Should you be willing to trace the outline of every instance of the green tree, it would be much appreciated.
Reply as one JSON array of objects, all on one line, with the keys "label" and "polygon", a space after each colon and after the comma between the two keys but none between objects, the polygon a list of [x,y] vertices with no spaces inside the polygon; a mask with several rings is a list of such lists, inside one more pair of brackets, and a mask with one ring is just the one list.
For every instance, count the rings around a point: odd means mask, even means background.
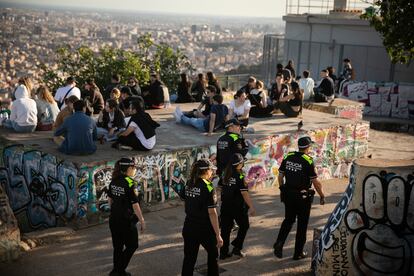
[{"label": "green tree", "polygon": [[65,78],[69,76],[75,76],[81,86],[90,78],[94,78],[97,85],[102,89],[108,84],[112,74],[116,73],[121,76],[121,82],[125,83],[130,76],[135,76],[139,81],[141,85],[148,84],[150,73],[153,71],[160,73],[161,78],[172,91],[176,89],[181,71],[185,71],[192,70],[191,64],[186,56],[179,50],[175,50],[165,43],[156,44],[149,33],[138,38],[138,51],[134,52],[133,51],[120,49],[107,46],[100,48],[98,52],[94,52],[91,48],[84,46],[77,48],[73,48],[69,45],[65,45],[59,48],[56,53],[56,68],[48,68],[42,63],[39,68],[42,70],[41,81],[46,84],[54,91],[63,84]]},{"label": "green tree", "polygon": [[376,0],[374,3],[374,7],[368,8],[366,12],[361,17],[369,20],[371,25],[380,33],[383,39],[383,43],[393,63],[399,63],[408,64],[414,57],[414,30],[413,26],[414,18],[414,1],[410,0]]}]

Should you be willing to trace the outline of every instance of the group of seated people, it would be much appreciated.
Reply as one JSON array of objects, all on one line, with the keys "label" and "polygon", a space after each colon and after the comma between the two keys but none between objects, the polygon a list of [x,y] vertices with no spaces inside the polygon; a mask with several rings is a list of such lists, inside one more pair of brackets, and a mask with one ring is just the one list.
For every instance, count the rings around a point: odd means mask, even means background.
[{"label": "group of seated people", "polygon": [[152,149],[156,142],[155,129],[159,126],[144,109],[147,104],[142,96],[136,94],[136,86],[131,89],[130,85],[112,87],[107,99],[105,100],[98,87],[93,80],[87,80],[82,91],[76,86],[76,80],[72,77],[67,78],[66,85],[57,89],[54,98],[46,85],[40,85],[34,93],[32,82],[26,77],[22,77],[19,81],[11,97],[15,100],[11,103],[10,118],[0,118],[1,123],[4,127],[12,129],[17,132],[28,133],[37,130],[41,131],[54,130],[54,135],[53,139],[58,146],[59,151],[68,154],[93,154],[97,148],[95,141],[114,141],[112,147],[147,151]]},{"label": "group of seated people", "polygon": [[[150,150],[155,146],[156,140],[155,129],[160,126],[145,110],[153,108],[164,108],[169,98],[168,90],[156,74],[151,74],[149,85],[141,89],[136,78],[130,77],[125,85],[121,84],[119,75],[113,75],[110,84],[101,92],[93,79],[86,80],[82,91],[77,87],[75,78],[68,76],[65,86],[59,88],[53,97],[47,86],[41,85],[34,91],[32,83],[28,77],[20,78],[13,95],[10,116],[7,120],[0,119],[3,125],[18,132],[32,132],[36,130],[54,130],[54,140],[59,146],[59,150],[67,154],[90,154],[96,151],[96,140],[113,142],[113,148],[125,148],[145,151]],[[245,85],[237,91],[228,106],[223,103],[222,89],[219,82],[212,72],[208,72],[206,82],[203,74],[198,74],[198,79],[193,85],[185,74],[181,74],[181,82],[178,87],[178,97],[175,103],[190,102],[201,102],[196,110],[183,112],[178,105],[174,113],[176,122],[191,126],[211,136],[213,132],[224,129],[225,121],[236,118],[247,131],[250,117],[270,117],[275,113],[281,112],[288,117],[296,117],[301,114],[304,95],[303,84],[299,85],[292,77],[293,63],[290,68],[279,68],[273,84],[269,90],[265,90],[263,82],[250,76]],[[321,87],[330,82],[323,69]]]},{"label": "group of seated people", "polygon": [[247,84],[242,87],[235,93],[234,98],[227,107],[223,102],[223,96],[217,90],[215,86],[209,85],[204,88],[205,97],[201,99],[199,107],[191,111],[183,112],[179,106],[176,107],[174,114],[176,122],[191,126],[211,136],[214,131],[223,129],[224,122],[230,119],[237,119],[246,131],[249,123],[249,117],[255,117],[260,118],[267,117],[271,117],[273,113],[281,112],[288,117],[298,117],[302,110],[303,94],[298,83],[289,79],[285,81],[283,73],[276,73],[276,80],[271,89],[267,92],[264,88],[263,82],[252,77],[249,77]]}]

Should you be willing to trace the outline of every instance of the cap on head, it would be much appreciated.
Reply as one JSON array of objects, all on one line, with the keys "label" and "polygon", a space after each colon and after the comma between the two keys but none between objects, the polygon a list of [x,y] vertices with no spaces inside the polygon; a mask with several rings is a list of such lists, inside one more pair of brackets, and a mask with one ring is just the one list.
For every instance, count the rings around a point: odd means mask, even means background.
[{"label": "cap on head", "polygon": [[208,159],[201,159],[197,161],[198,168],[203,170],[208,169],[216,170],[217,169],[212,162]]},{"label": "cap on head", "polygon": [[299,138],[298,143],[299,150],[300,149],[304,149],[309,147],[314,143],[309,136],[307,136]]},{"label": "cap on head", "polygon": [[134,159],[136,158],[132,158],[124,157],[119,160],[119,165],[122,166],[128,166],[128,167],[132,166],[136,166],[137,164],[136,160]]},{"label": "cap on head", "polygon": [[233,118],[234,119],[231,119],[225,122],[225,128],[227,128],[233,125],[237,125],[240,126],[241,124],[237,119]]},{"label": "cap on head", "polygon": [[239,153],[235,153],[232,158],[232,165],[235,166],[239,165],[240,164],[245,162],[247,160]]}]

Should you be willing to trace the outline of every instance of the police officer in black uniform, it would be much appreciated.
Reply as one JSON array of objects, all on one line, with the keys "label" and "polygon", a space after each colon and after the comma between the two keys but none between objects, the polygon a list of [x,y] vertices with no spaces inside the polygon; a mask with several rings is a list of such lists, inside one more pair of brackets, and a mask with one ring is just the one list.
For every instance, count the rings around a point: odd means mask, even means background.
[{"label": "police officer in black uniform", "polygon": [[[226,168],[222,179],[222,183],[221,200],[222,200],[220,216],[221,224],[221,235],[223,239],[223,246],[220,250],[220,259],[223,260],[234,255],[241,257],[246,256],[242,251],[243,245],[249,226],[249,215],[255,215],[255,209],[248,192],[248,187],[245,181],[245,176],[242,170],[245,161],[243,156],[239,153],[235,153],[232,157],[231,161]],[[229,252],[230,234],[233,226],[234,219],[239,227],[236,238],[232,241],[233,249],[231,255]]]},{"label": "police officer in black uniform", "polygon": [[218,257],[218,248],[222,247],[223,241],[220,235],[218,217],[216,210],[217,199],[211,179],[216,168],[208,159],[202,159],[195,162],[192,168],[190,177],[180,196],[185,200],[185,210],[186,216],[182,233],[184,240],[184,259],[182,269],[182,275],[193,275],[194,267],[196,262],[200,244],[204,247],[208,255],[208,275],[219,275],[218,265],[217,261]]},{"label": "police officer in black uniform", "polygon": [[[291,152],[286,155],[279,169],[279,175],[278,179],[280,186],[281,194],[281,198],[285,205],[285,218],[282,224],[276,241],[273,247],[275,256],[279,258],[283,258],[283,246],[288,235],[297,217],[298,221],[293,259],[297,260],[305,258],[308,254],[303,250],[306,240],[306,234],[309,218],[311,206],[315,192],[311,187],[312,183],[320,197],[320,204],[323,205],[325,201],[325,197],[322,189],[322,185],[317,178],[313,159],[308,155],[312,141],[309,137],[303,137],[298,140],[299,152]],[[284,177],[286,181],[283,185]]]},{"label": "police officer in black uniform", "polygon": [[227,165],[231,160],[234,153],[240,153],[243,157],[247,154],[248,150],[248,146],[241,134],[240,135],[241,129],[241,123],[236,119],[231,119],[225,122],[225,128],[227,129],[226,133],[219,138],[217,142],[217,175],[220,177]]},{"label": "police officer in black uniform", "polygon": [[141,226],[141,231],[145,230],[145,222],[140,207],[138,197],[138,183],[132,178],[136,173],[136,163],[134,158],[121,158],[115,165],[111,182],[108,189],[108,198],[111,209],[109,221],[114,251],[113,259],[114,267],[109,275],[132,275],[125,271],[131,258],[138,247],[138,233],[136,225],[139,219]]}]

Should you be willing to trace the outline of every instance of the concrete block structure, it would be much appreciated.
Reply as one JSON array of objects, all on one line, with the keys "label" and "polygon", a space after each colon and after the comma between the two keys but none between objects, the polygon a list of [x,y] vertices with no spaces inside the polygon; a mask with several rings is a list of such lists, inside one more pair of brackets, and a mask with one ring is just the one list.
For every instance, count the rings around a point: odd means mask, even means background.
[{"label": "concrete block structure", "polygon": [[[51,140],[52,132],[37,132],[33,134],[18,134],[2,130],[0,136],[3,141],[0,156],[0,182],[7,193],[10,204],[22,232],[67,225],[84,226],[98,222],[108,214],[108,203],[105,189],[110,183],[114,164],[121,156],[134,156],[138,159],[139,167],[135,177],[140,185],[140,193],[144,207],[178,199],[176,192],[181,190],[186,182],[192,163],[197,159],[204,157],[214,161],[216,154],[216,142],[220,134],[208,137],[190,127],[176,124],[172,117],[173,108],[150,111],[153,118],[162,124],[157,131],[157,145],[152,151],[144,153],[133,151],[119,151],[111,148],[109,143],[98,145],[98,150],[95,154],[87,156],[68,156],[57,151],[56,146]],[[309,135],[317,142],[311,149],[319,175],[323,179],[348,176],[349,166],[354,159],[364,155],[368,146],[369,123],[358,120],[350,120],[309,110],[303,110],[303,118],[286,118],[280,114],[264,119],[251,119],[250,123],[255,129],[255,133],[244,135],[250,145],[245,168],[247,182],[251,189],[260,189],[277,185],[278,168],[286,153],[297,149],[297,139],[304,135]],[[192,110],[196,104],[181,104],[182,110]],[[302,131],[297,131],[297,125],[301,119],[304,124]]]},{"label": "concrete block structure", "polygon": [[312,265],[316,275],[396,275],[403,276],[414,275],[414,161],[397,161],[364,159],[355,161],[352,166],[349,181],[349,185],[341,199],[329,218],[323,230],[318,231],[317,237],[314,241],[314,245]]}]

